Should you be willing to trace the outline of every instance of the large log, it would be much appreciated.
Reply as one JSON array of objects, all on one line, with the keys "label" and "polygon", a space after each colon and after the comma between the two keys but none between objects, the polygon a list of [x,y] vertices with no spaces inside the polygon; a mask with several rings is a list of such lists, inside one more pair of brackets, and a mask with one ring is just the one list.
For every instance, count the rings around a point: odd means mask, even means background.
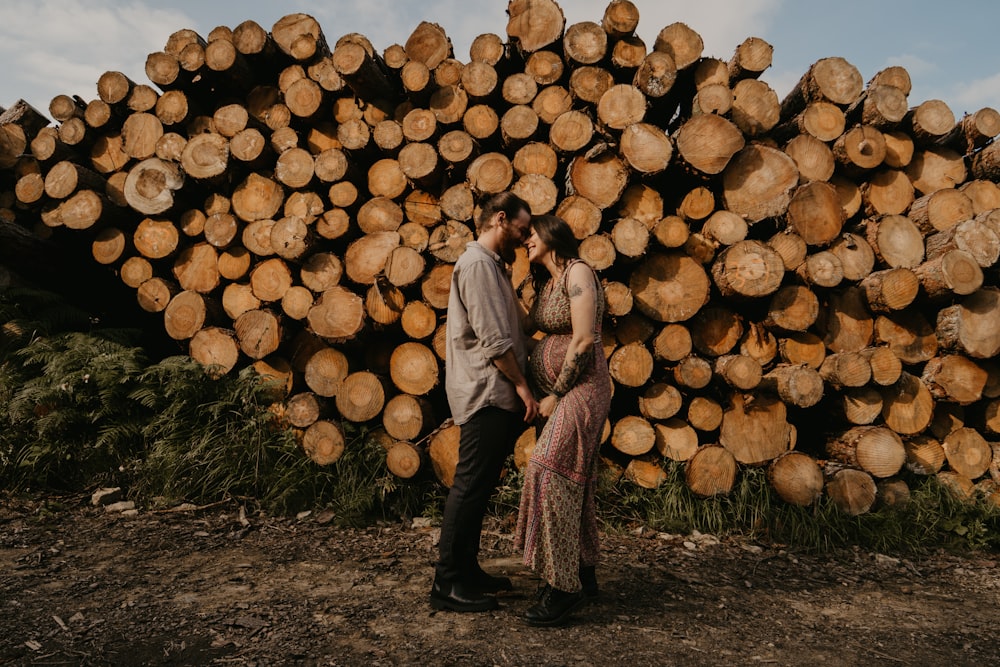
[{"label": "large log", "polygon": [[629,286],[633,294],[636,307],[644,314],[659,322],[679,322],[691,318],[709,299],[709,279],[701,267],[687,256],[679,253],[649,255],[635,270],[630,277]]},{"label": "large log", "polygon": [[732,490],[737,470],[737,462],[730,451],[718,445],[707,445],[700,448],[687,462],[685,468],[685,481],[689,489],[696,495],[704,498],[720,495],[726,495]]},{"label": "large log", "polygon": [[787,409],[783,402],[769,397],[761,397],[749,403],[741,394],[734,394],[723,417],[719,435],[719,443],[733,454],[738,463],[753,465],[768,462],[790,449],[794,440],[794,427],[786,421]]},{"label": "large log", "polygon": [[788,452],[776,458],[768,467],[768,480],[781,499],[791,504],[802,506],[810,506],[817,502],[823,492],[823,477],[821,468],[815,460],[809,456],[800,452]]},{"label": "large log", "polygon": [[871,475],[864,471],[851,468],[840,468],[831,474],[825,485],[826,493],[840,510],[851,516],[856,516],[868,512],[874,504],[877,491],[876,485]]},{"label": "large log", "polygon": [[744,217],[752,224],[766,218],[780,216],[785,212],[791,199],[793,190],[798,182],[798,171],[793,160],[784,153],[776,149],[754,144],[746,147],[731,159],[722,174],[723,193],[722,198],[727,209]]},{"label": "large log", "polygon": [[877,426],[858,426],[847,431],[837,438],[827,442],[826,450],[829,455],[837,460],[865,471],[875,477],[883,478],[890,477],[899,472],[906,460],[906,454],[902,440],[897,433],[888,428]]},{"label": "large log", "polygon": [[825,101],[845,107],[855,102],[863,89],[863,81],[857,68],[841,57],[828,57],[818,61],[811,66],[792,90],[786,96],[781,105],[782,117],[790,117],[805,108],[810,102]]}]

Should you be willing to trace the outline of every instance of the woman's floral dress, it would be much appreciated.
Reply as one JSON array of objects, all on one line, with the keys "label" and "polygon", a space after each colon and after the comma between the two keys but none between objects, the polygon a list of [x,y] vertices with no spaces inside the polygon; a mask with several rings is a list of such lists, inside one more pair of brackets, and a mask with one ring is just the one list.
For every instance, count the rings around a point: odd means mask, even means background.
[{"label": "woman's floral dress", "polygon": [[[611,394],[608,368],[601,343],[601,323],[605,307],[603,288],[597,283],[598,300],[594,325],[594,347],[576,384],[561,398],[542,430],[526,470],[516,533],[516,545],[524,550],[524,563],[555,588],[569,592],[580,591],[579,568],[596,564],[599,556],[599,541],[595,505],[595,466],[602,433],[609,411]],[[565,269],[560,280],[550,280],[543,286],[532,308],[532,316],[539,330],[546,334],[536,347],[529,360],[531,380],[543,395],[550,393],[562,367],[572,335],[571,313],[566,278],[573,260]]]}]

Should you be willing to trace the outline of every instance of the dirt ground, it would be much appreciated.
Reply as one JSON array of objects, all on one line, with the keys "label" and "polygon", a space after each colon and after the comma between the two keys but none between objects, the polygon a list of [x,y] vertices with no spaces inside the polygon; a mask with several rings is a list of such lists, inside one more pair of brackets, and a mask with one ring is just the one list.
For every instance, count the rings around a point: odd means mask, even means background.
[{"label": "dirt ground", "polygon": [[914,560],[852,550],[818,556],[710,536],[643,533],[604,536],[600,594],[562,628],[532,628],[519,619],[535,594],[539,581],[520,565],[509,531],[497,521],[484,535],[485,569],[514,577],[515,591],[502,595],[500,610],[479,615],[432,611],[427,602],[438,530],[423,520],[358,529],[336,528],[323,513],[296,518],[243,517],[236,505],[125,516],[90,507],[83,498],[54,512],[24,501],[0,503],[0,664],[5,665],[648,665],[994,665],[1000,663],[1000,559],[996,553],[961,557],[942,553]]}]

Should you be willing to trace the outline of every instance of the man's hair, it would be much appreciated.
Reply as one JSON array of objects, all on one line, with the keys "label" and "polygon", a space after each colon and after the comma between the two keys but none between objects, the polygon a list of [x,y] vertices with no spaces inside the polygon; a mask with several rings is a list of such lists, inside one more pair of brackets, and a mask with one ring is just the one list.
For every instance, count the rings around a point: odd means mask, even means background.
[{"label": "man's hair", "polygon": [[481,201],[479,214],[476,220],[477,233],[484,232],[495,214],[502,211],[509,220],[515,220],[522,211],[530,213],[530,206],[521,198],[512,192],[506,191],[488,196]]}]

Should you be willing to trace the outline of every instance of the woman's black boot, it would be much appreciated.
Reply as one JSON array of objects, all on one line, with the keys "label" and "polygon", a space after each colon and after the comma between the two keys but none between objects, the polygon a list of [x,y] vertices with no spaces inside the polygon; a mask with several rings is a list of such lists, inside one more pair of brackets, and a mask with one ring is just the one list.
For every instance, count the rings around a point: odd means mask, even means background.
[{"label": "woman's black boot", "polygon": [[570,593],[553,588],[549,588],[543,595],[541,600],[526,611],[522,618],[529,624],[536,626],[549,626],[560,625],[569,617],[571,613],[585,601],[585,596],[582,591]]}]

